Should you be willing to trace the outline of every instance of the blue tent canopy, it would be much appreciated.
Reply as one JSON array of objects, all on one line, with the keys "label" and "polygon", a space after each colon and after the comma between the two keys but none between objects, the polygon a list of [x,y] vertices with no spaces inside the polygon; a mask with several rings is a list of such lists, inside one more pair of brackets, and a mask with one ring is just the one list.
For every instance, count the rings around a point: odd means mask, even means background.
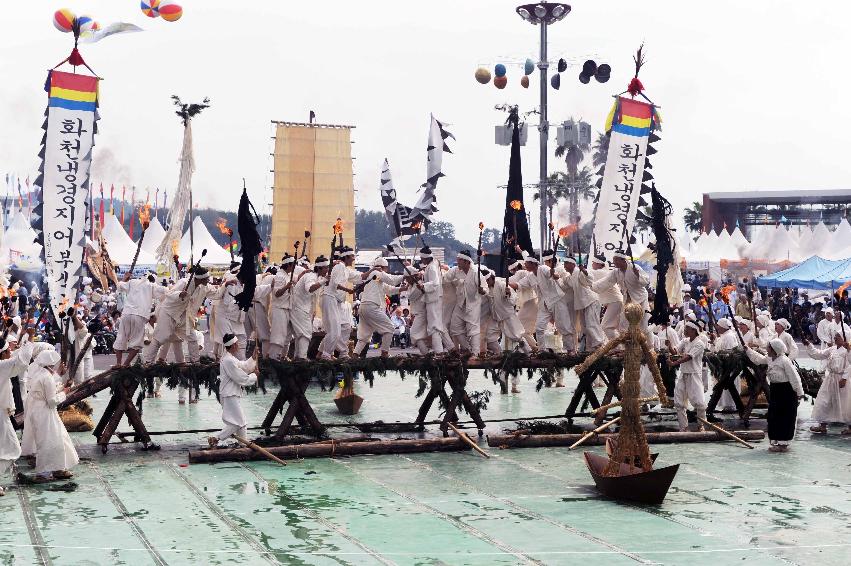
[{"label": "blue tent canopy", "polygon": [[813,256],[790,268],[765,276],[759,277],[757,281],[758,286],[775,288],[786,287],[820,290],[835,290],[851,279],[851,259],[837,260],[827,260],[817,256]]}]

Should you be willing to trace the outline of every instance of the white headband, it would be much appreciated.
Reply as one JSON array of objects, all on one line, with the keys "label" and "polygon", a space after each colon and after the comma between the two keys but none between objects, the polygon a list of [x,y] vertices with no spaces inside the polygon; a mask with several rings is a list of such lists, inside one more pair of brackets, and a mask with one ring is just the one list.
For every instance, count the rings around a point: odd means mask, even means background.
[{"label": "white headband", "polygon": [[282,266],[285,265],[295,262],[295,258],[293,256],[289,256],[289,257],[284,258],[281,263]]},{"label": "white headband", "polygon": [[528,262],[537,263],[535,264],[539,263],[539,259],[534,256],[530,255],[525,258],[524,257],[524,261]]},{"label": "white headband", "polygon": [[689,327],[693,329],[699,333],[700,332],[700,328],[695,322],[689,321],[685,323],[685,327]]},{"label": "white headband", "polygon": [[620,258],[626,260],[632,259],[630,257],[630,256],[625,253],[621,252],[617,252],[613,254],[614,259],[615,258]]},{"label": "white headband", "polygon": [[325,261],[318,261],[314,263],[314,267],[324,267],[328,266],[330,262],[327,260],[323,260]]},{"label": "white headband", "polygon": [[388,267],[388,263],[387,260],[382,257],[378,256],[373,262],[373,266],[378,267]]},{"label": "white headband", "polygon": [[519,260],[515,262],[510,266],[509,267],[510,271],[512,269],[519,269],[523,267],[523,263]]},{"label": "white headband", "polygon": [[355,252],[351,250],[347,250],[338,254],[338,257],[342,258],[352,256],[356,255],[355,254]]},{"label": "white headband", "polygon": [[565,258],[564,262],[567,263],[577,264],[577,260],[575,258],[571,257],[566,257],[568,258]]},{"label": "white headband", "polygon": [[466,252],[459,252],[457,255],[457,259],[464,259],[471,262],[473,261],[473,258]]},{"label": "white headband", "polygon": [[554,259],[555,256],[553,255],[545,255],[541,257],[541,261],[545,262]]},{"label": "white headband", "polygon": [[195,277],[196,280],[205,280],[209,278],[209,272],[202,274],[196,274]]},{"label": "white headband", "polygon": [[230,339],[230,340],[223,343],[223,344],[225,347],[229,347],[237,343],[238,341],[238,339],[235,335],[234,337]]}]

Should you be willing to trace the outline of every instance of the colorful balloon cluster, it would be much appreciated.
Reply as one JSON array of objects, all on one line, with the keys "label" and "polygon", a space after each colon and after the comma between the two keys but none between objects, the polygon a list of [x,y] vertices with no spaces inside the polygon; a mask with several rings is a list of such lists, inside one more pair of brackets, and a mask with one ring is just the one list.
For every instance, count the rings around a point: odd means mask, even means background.
[{"label": "colorful balloon cluster", "polygon": [[177,21],[182,17],[183,13],[182,7],[171,0],[142,0],[140,6],[142,13],[151,18],[161,17],[165,20],[171,22]]},{"label": "colorful balloon cluster", "polygon": [[74,13],[67,9],[59,9],[54,14],[53,23],[57,30],[64,33],[74,33],[76,38],[83,34],[96,31],[100,29],[100,25],[94,21],[92,17],[87,15],[75,16]]},{"label": "colorful balloon cluster", "polygon": [[[507,70],[504,64],[499,63],[495,65],[494,70],[493,77],[494,86],[499,89],[504,89],[507,85]],[[526,59],[524,66],[524,75],[520,78],[520,83],[523,88],[528,88],[530,83],[529,76],[534,70],[534,62],[530,59]],[[481,84],[488,84],[492,79],[491,73],[486,67],[479,67],[474,74],[476,80]]]}]

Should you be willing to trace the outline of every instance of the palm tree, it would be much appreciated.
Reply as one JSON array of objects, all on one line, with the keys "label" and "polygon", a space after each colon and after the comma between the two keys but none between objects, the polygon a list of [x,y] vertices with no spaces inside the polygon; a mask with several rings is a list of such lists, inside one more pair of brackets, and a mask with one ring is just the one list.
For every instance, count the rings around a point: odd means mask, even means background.
[{"label": "palm tree", "polygon": [[637,215],[635,223],[635,230],[639,232],[650,231],[652,230],[652,206],[647,205],[638,210],[644,215]]},{"label": "palm tree", "polygon": [[[555,157],[564,157],[568,176],[567,181],[572,187],[575,183],[579,172],[579,166],[585,158],[587,153],[592,148],[587,144],[580,144],[570,141],[555,148]],[[579,199],[579,195],[574,191],[569,194],[570,217],[572,222],[575,222],[578,215]],[[577,242],[575,236],[572,243],[576,246]]]},{"label": "palm tree", "polygon": [[684,223],[686,229],[692,232],[702,232],[702,203],[698,202],[693,202],[692,206],[684,210]]},{"label": "palm tree", "polygon": [[[547,193],[549,222],[553,224],[553,216],[554,210],[560,200],[567,198],[573,198],[585,200],[593,198],[596,188],[593,182],[593,174],[590,168],[586,166],[579,170],[573,180],[564,172],[556,172],[551,174],[548,179]],[[575,209],[571,209],[571,223],[579,223],[578,213],[575,213]],[[540,192],[535,192],[532,199],[537,201],[540,197]],[[577,241],[572,241],[573,246],[579,245]]]},{"label": "palm tree", "polygon": [[598,135],[592,147],[593,152],[592,161],[593,166],[596,167],[603,165],[606,161],[609,147],[610,136],[607,134],[598,132]]}]

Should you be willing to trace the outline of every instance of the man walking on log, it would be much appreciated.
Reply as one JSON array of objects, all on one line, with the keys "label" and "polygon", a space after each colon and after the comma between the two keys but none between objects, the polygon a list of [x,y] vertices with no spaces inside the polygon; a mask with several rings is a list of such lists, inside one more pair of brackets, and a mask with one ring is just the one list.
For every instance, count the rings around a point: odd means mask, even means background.
[{"label": "man walking on log", "polygon": [[234,334],[239,342],[239,349],[236,356],[240,359],[244,358],[246,348],[245,319],[245,312],[241,310],[236,302],[235,298],[242,290],[242,284],[237,277],[239,270],[239,262],[233,262],[229,273],[224,274],[222,284],[212,295],[213,302],[218,301],[216,312],[216,332],[214,337],[214,352],[217,358],[224,354],[224,334]]},{"label": "man walking on log", "polygon": [[[496,277],[494,271],[489,271],[486,280],[488,291],[492,322],[488,330],[486,340],[488,351],[498,354],[502,352],[500,344],[500,333],[508,344],[517,344],[520,350],[527,354],[532,352],[536,348],[530,345],[525,337],[525,330],[519,318],[515,308],[517,298],[516,289],[516,283],[509,283],[506,279]],[[513,392],[517,393],[517,383],[512,381]]]},{"label": "man walking on log", "polygon": [[[702,379],[703,359],[705,346],[704,341],[700,339],[700,328],[696,322],[690,321],[685,324],[685,339],[680,346],[680,357],[670,363],[671,367],[681,367],[680,375],[678,376],[674,390],[674,403],[677,415],[679,430],[683,432],[688,431],[687,407],[689,402],[694,407],[698,418],[706,420],[706,404]],[[703,423],[699,422],[698,430],[703,431]]]},{"label": "man walking on log", "polygon": [[[335,352],[339,347],[341,341],[342,323],[342,309],[341,304],[346,298],[346,294],[353,294],[353,289],[345,284],[349,281],[349,266],[353,265],[355,257],[353,250],[345,250],[340,253],[341,261],[333,266],[327,283],[322,290],[321,303],[323,328],[326,334],[320,345],[321,358],[328,360],[333,359]],[[347,355],[344,350],[341,355],[344,359]]]},{"label": "man walking on log", "polygon": [[389,318],[386,311],[386,296],[397,294],[402,288],[403,275],[391,275],[385,272],[389,264],[386,259],[379,256],[373,262],[373,267],[361,277],[366,281],[360,296],[359,320],[357,331],[358,341],[354,351],[358,356],[370,343],[373,333],[378,332],[381,336],[381,357],[388,357],[390,346],[394,332],[394,327]]},{"label": "man walking on log", "polygon": [[325,257],[320,255],[316,259],[312,271],[305,269],[297,278],[293,291],[293,301],[290,322],[292,326],[295,348],[294,359],[299,360],[307,359],[307,352],[313,332],[313,317],[316,293],[327,284],[327,277],[330,263]]},{"label": "man walking on log", "polygon": [[606,336],[601,326],[600,319],[601,306],[598,295],[592,290],[593,280],[584,266],[578,265],[572,256],[565,259],[565,268],[571,277],[569,281],[573,291],[573,303],[575,315],[579,323],[580,332],[585,335],[585,351],[591,351],[606,343]]},{"label": "man walking on log", "polygon": [[294,257],[287,253],[283,257],[281,266],[271,284],[269,321],[270,327],[270,344],[269,357],[273,359],[280,359],[287,356],[292,335],[291,317],[293,298],[293,288],[299,275],[305,272],[304,268],[297,265]]},{"label": "man walking on log", "polygon": [[[574,330],[570,325],[573,319],[567,312],[567,305],[564,299],[564,291],[560,285],[554,250],[545,250],[535,271],[535,280],[537,284],[538,304],[538,314],[536,322],[536,339],[539,345],[544,343],[544,335],[548,325],[551,320],[561,336],[563,351],[570,353],[574,351]],[[524,255],[528,263],[531,256]]]},{"label": "man walking on log", "polygon": [[435,353],[442,353],[455,347],[446,328],[443,316],[443,277],[439,264],[435,259],[430,249],[427,245],[421,249],[419,254],[422,271],[418,274],[423,286],[425,312],[426,332],[431,342],[431,351]]},{"label": "man walking on log", "polygon": [[607,338],[612,339],[618,336],[623,310],[623,298],[619,285],[608,285],[603,289],[597,284],[610,274],[611,270],[607,265],[604,257],[595,256],[591,263],[592,267],[589,273],[593,281],[592,290],[597,293],[601,306],[605,311],[602,317],[601,326]]},{"label": "man walking on log", "polygon": [[[625,296],[625,302],[634,302],[640,305],[645,313],[641,323],[642,330],[647,333],[649,317],[649,305],[647,287],[649,283],[649,277],[643,269],[634,263],[630,267],[628,263],[631,259],[629,254],[618,252],[613,255],[614,269],[605,277],[594,283],[593,290],[597,292],[603,292],[613,289],[616,285]],[[625,330],[629,327],[625,318],[622,314],[619,318],[619,326],[621,330]]]},{"label": "man walking on log", "polygon": [[[530,346],[537,348],[537,342],[534,336],[537,317],[538,303],[535,291],[534,275],[531,271],[527,269],[523,261],[519,260],[508,268],[512,274],[509,279],[509,283],[515,284],[514,288],[517,294],[517,307],[519,319],[524,329],[524,337]],[[527,277],[531,277],[533,280],[531,284],[523,284]]]},{"label": "man walking on log", "polygon": [[449,328],[450,335],[454,341],[460,345],[461,349],[471,352],[473,356],[478,356],[481,348],[480,333],[481,299],[486,293],[477,270],[472,268],[473,260],[471,252],[464,250],[457,255],[457,265],[445,273],[444,281],[456,288],[456,302]]},{"label": "man walking on log", "polygon": [[246,335],[250,338],[253,334],[255,342],[255,348],[259,348],[263,357],[270,358],[270,347],[271,330],[269,318],[269,307],[272,295],[272,287],[271,283],[277,273],[277,267],[269,266],[264,273],[256,275],[256,285],[254,297],[251,308],[245,318],[245,325]]},{"label": "man walking on log", "polygon": [[[174,357],[179,364],[184,362],[183,342],[187,343],[189,360],[196,363],[200,358],[199,344],[193,328],[199,308],[206,298],[216,291],[216,287],[208,285],[210,275],[207,269],[199,266],[195,270],[194,274],[183,278],[167,291],[157,311],[157,322],[151,342],[147,348],[144,357],[145,363],[152,363],[161,346],[170,343],[174,345]],[[181,385],[178,390],[178,402],[183,405],[186,401],[186,389]],[[190,403],[196,402],[195,390],[190,387],[189,396]]]},{"label": "man walking on log", "polygon": [[[118,335],[113,346],[116,354],[116,364],[112,367],[128,366],[144,347],[144,340],[145,326],[149,318],[154,300],[162,297],[167,289],[157,284],[154,273],[149,273],[143,278],[132,278],[132,273],[128,272],[118,284],[118,290],[125,294],[124,305],[119,324]],[[126,352],[126,358],[123,357]]]},{"label": "man walking on log", "polygon": [[220,362],[220,373],[219,396],[222,407],[222,418],[224,425],[222,431],[216,435],[208,438],[209,447],[214,447],[236,434],[243,439],[247,437],[247,424],[241,407],[240,400],[245,394],[244,387],[256,384],[257,380],[256,372],[258,349],[249,360],[241,361],[235,358],[240,349],[238,336],[229,333],[224,336],[224,344],[225,351]]}]

